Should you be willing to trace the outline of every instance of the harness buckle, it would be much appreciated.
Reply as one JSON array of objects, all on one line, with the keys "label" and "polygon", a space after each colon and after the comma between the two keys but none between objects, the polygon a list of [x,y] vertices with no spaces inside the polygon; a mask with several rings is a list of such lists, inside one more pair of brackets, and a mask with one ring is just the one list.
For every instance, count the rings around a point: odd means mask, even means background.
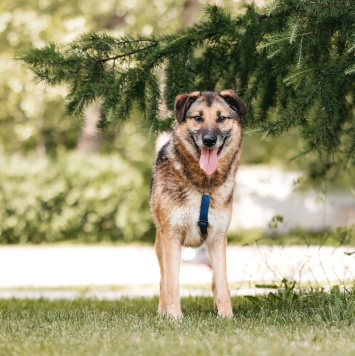
[{"label": "harness buckle", "polygon": [[208,221],[203,220],[199,220],[198,223],[199,226],[202,227],[208,227]]}]

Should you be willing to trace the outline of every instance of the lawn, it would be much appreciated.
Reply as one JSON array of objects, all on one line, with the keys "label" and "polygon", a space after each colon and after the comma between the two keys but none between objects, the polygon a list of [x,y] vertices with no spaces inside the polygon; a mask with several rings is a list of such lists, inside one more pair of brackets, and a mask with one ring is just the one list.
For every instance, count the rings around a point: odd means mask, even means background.
[{"label": "lawn", "polygon": [[85,299],[71,301],[25,300],[0,300],[0,355],[181,355],[341,355],[355,355],[355,293],[351,291],[341,291],[336,287],[329,293],[320,290],[303,293],[295,293],[291,288],[263,297],[233,298],[235,316],[232,321],[218,318],[211,299],[202,297],[183,298],[182,303],[185,318],[180,322],[174,322],[156,315],[157,298],[122,299],[117,301],[104,301]]}]

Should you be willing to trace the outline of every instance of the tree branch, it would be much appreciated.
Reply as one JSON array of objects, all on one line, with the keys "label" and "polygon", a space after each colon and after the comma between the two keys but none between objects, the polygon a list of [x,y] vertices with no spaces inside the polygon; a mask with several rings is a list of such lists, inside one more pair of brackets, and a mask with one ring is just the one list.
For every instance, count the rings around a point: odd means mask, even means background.
[{"label": "tree branch", "polygon": [[107,62],[112,60],[116,60],[120,58],[124,58],[124,57],[133,55],[138,53],[149,49],[158,45],[155,44],[153,45],[142,48],[129,52],[112,57],[100,59],[97,61],[101,63]]}]

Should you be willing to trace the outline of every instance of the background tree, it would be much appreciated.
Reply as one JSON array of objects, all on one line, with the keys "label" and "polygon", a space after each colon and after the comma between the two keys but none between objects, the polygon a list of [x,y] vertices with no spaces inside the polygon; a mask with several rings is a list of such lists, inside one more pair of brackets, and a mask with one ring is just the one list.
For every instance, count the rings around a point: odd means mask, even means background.
[{"label": "background tree", "polygon": [[[199,0],[153,0],[149,2],[150,11],[146,11],[146,2],[141,0],[104,0],[99,3],[89,0],[84,3],[76,0],[65,0],[55,3],[43,0],[16,0],[0,2],[0,60],[2,64],[0,79],[0,148],[8,153],[15,152],[32,152],[53,154],[69,149],[75,149],[79,146],[84,150],[95,148],[101,142],[105,151],[119,148],[123,129],[117,130],[114,126],[109,134],[111,145],[107,145],[95,135],[90,134],[93,130],[85,131],[82,120],[71,120],[65,117],[62,98],[66,93],[65,88],[37,85],[30,71],[14,60],[17,51],[32,47],[39,47],[49,42],[68,42],[83,32],[103,30],[116,36],[121,36],[127,33],[137,32],[147,35],[161,32],[165,33],[175,31],[184,26],[187,12],[195,22],[200,18]],[[94,107],[83,116],[86,122],[97,121]],[[219,2],[230,9],[235,1],[225,0]],[[191,11],[191,6],[195,8],[197,3],[197,11]]]},{"label": "background tree", "polygon": [[17,50],[41,46],[50,41],[59,42],[68,42],[83,32],[103,30],[115,36],[120,36],[137,31],[145,35],[176,30],[184,25],[186,0],[153,0],[149,2],[150,12],[146,12],[146,2],[127,0],[104,0],[99,3],[89,0],[85,2],[64,0],[55,3],[43,0],[0,2],[0,59],[1,63],[0,88],[0,164],[2,168],[0,172],[0,243],[49,242],[72,239],[89,242],[105,240],[112,241],[150,240],[152,224],[148,206],[150,181],[154,148],[154,141],[151,136],[139,134],[140,115],[136,109],[127,122],[114,125],[104,133],[106,139],[101,141],[98,153],[83,156],[75,153],[82,143],[89,144],[89,150],[97,148],[100,137],[95,133],[94,138],[83,139],[83,121],[96,121],[97,117],[85,109],[81,120],[74,120],[65,116],[62,97],[67,93],[64,87],[53,87],[36,83],[32,73],[13,59]]},{"label": "background tree", "polygon": [[37,85],[30,71],[14,60],[17,51],[33,46],[38,47],[50,42],[68,42],[83,32],[104,30],[116,36],[120,36],[126,33],[137,32],[148,35],[160,31],[164,32],[175,31],[183,25],[180,20],[184,15],[184,6],[185,0],[150,0],[150,11],[145,11],[146,5],[144,1],[116,0],[104,0],[99,3],[89,0],[85,3],[75,0],[65,0],[55,3],[43,0],[15,0],[11,2],[3,1],[0,5],[0,60],[2,64],[0,80],[0,147],[7,152],[28,152],[34,150],[41,154],[46,153],[53,154],[59,149],[76,149],[83,125],[81,120],[72,120],[65,118],[62,99],[66,92],[64,88],[53,88],[46,85]]},{"label": "background tree", "polygon": [[[172,116],[164,120],[159,120],[159,103],[164,98],[170,110],[176,94],[193,90],[217,90],[223,88],[234,88],[246,101],[251,109],[246,124],[249,131],[261,132],[266,136],[277,136],[293,128],[297,128],[304,142],[303,153],[316,152],[323,162],[323,173],[333,165],[341,163],[349,169],[354,166],[355,148],[354,98],[355,50],[355,3],[351,0],[342,0],[335,2],[330,0],[318,1],[276,0],[265,11],[257,11],[252,7],[248,7],[242,16],[233,17],[217,6],[208,6],[204,19],[195,25],[171,35],[161,35],[111,36],[104,33],[88,33],[78,37],[67,45],[61,46],[51,44],[41,49],[31,49],[19,56],[41,80],[51,85],[65,85],[69,89],[66,110],[69,115],[80,115],[88,104],[98,99],[102,100],[101,114],[98,126],[103,129],[115,122],[129,118],[134,106],[144,113],[146,123],[154,130],[164,129],[171,126]],[[165,91],[161,92],[157,72],[163,69],[165,73]]]}]

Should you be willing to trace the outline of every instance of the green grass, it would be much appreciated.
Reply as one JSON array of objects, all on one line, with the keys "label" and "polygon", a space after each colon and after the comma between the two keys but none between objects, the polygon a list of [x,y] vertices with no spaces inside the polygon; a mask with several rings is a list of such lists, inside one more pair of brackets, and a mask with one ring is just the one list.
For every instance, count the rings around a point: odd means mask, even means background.
[{"label": "green grass", "polygon": [[225,320],[217,317],[211,298],[183,298],[182,304],[185,317],[182,322],[176,322],[157,316],[156,311],[158,300],[154,298],[123,299],[116,301],[102,301],[85,299],[70,301],[26,300],[0,300],[0,355],[181,355],[351,355],[355,355],[355,293],[351,291],[341,291],[335,286],[330,293],[315,290],[307,293],[295,293],[291,287],[264,297],[233,298],[235,317],[231,320]]}]

